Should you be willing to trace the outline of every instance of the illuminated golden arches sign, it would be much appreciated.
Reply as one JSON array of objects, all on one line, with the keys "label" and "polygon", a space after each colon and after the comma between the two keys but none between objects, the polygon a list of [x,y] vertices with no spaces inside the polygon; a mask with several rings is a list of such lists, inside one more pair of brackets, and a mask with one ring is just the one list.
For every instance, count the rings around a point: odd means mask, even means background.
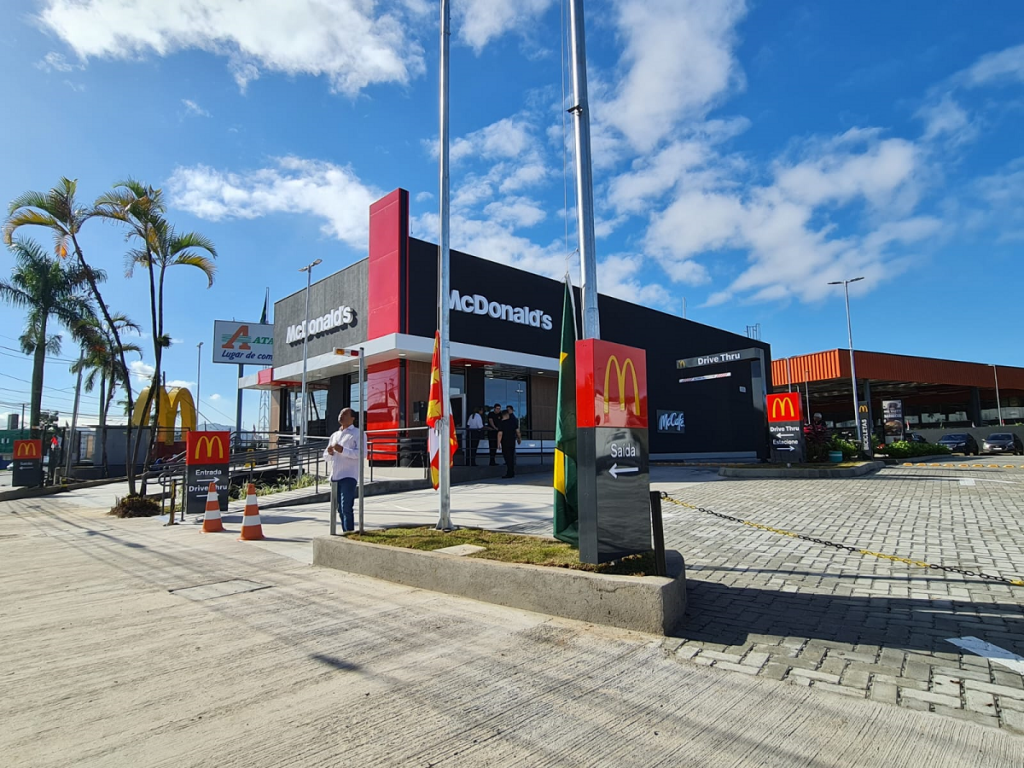
[{"label": "illuminated golden arches sign", "polygon": [[[174,387],[168,393],[162,386],[158,390],[159,404],[159,428],[163,442],[169,445],[174,443],[174,429],[177,416],[180,412],[182,432],[195,431],[197,423],[195,405],[189,389]],[[131,421],[134,426],[142,426],[148,424],[150,419],[149,386],[140,392],[133,411]]]}]

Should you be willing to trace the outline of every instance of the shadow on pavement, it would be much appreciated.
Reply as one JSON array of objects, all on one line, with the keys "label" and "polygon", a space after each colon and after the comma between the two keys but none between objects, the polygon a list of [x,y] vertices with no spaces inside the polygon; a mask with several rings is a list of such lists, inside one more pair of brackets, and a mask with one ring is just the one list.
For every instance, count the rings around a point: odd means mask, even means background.
[{"label": "shadow on pavement", "polygon": [[947,639],[975,635],[1019,654],[1024,652],[1024,607],[1011,603],[978,604],[967,601],[806,594],[751,587],[740,588],[691,578],[687,580],[688,602],[685,625],[674,635],[687,639],[733,646],[745,645],[750,635],[788,636],[861,645],[890,647],[927,652],[956,652]]}]

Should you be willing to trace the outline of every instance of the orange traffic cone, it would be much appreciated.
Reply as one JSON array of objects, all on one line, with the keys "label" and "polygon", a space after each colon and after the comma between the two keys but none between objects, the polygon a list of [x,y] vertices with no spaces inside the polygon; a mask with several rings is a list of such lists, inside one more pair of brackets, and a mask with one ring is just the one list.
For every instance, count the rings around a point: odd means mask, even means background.
[{"label": "orange traffic cone", "polygon": [[208,495],[202,529],[203,532],[220,532],[225,530],[221,519],[218,496],[214,482],[210,482],[208,490]]},{"label": "orange traffic cone", "polygon": [[264,538],[260,518],[255,487],[253,483],[248,483],[247,495],[242,524],[241,533],[239,540],[261,540]]}]

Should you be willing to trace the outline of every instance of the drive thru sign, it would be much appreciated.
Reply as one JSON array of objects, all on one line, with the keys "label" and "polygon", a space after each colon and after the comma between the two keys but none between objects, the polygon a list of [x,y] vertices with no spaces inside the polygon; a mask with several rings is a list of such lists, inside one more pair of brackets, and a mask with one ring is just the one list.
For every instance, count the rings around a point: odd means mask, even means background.
[{"label": "drive thru sign", "polygon": [[802,423],[801,397],[798,392],[767,395],[767,402],[770,442],[772,461],[778,463],[798,463],[805,460],[805,447]]}]

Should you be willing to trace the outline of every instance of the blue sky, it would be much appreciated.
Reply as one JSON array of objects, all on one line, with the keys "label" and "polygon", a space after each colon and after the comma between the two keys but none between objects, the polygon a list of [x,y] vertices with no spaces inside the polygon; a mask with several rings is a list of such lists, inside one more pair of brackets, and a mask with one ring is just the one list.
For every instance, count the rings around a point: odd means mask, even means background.
[{"label": "blue sky", "polygon": [[[843,301],[827,281],[864,275],[851,294],[857,348],[1024,366],[1018,330],[1024,241],[1024,6],[1017,2],[803,3],[677,0],[606,0],[586,4],[601,291],[677,313],[687,301],[689,318],[739,332],[757,322],[777,357],[847,345]],[[0,50],[7,108],[0,122],[5,157],[0,198],[51,187],[62,174],[76,179],[87,202],[127,175],[164,188],[170,202],[168,216],[180,229],[201,231],[215,241],[220,255],[216,284],[208,291],[200,273],[180,267],[169,273],[167,329],[176,342],[164,359],[169,381],[195,382],[198,341],[210,342],[214,319],[258,319],[266,286],[275,300],[303,286],[298,267],[319,256],[323,276],[366,255],[368,203],[399,185],[412,192],[413,235],[437,241],[437,3],[303,0],[34,0],[5,4]],[[545,274],[561,277],[574,250],[571,169],[564,170],[562,6],[550,0],[455,0],[451,68],[452,246]],[[123,279],[124,236],[113,227],[95,220],[81,235],[86,256],[110,274],[104,293],[112,306],[146,325],[148,296],[142,279]],[[27,400],[30,362],[15,351],[23,315],[0,305],[0,405]],[[212,365],[203,349],[202,409],[212,421],[234,421],[234,367]],[[44,404],[70,415],[73,381],[60,358],[48,364]],[[256,421],[257,397],[245,399],[245,423]],[[569,182],[570,242],[566,245],[565,172]]]}]

